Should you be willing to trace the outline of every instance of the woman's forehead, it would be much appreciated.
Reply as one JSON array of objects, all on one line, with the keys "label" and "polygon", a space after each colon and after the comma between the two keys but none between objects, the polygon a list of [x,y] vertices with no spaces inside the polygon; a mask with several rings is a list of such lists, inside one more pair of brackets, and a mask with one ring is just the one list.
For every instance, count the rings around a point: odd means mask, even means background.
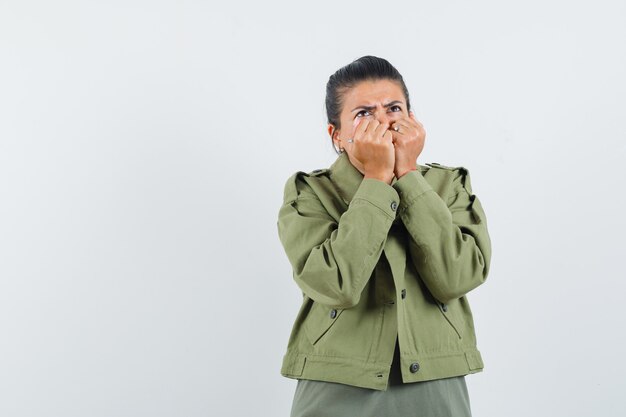
[{"label": "woman's forehead", "polygon": [[357,84],[350,89],[346,91],[344,98],[344,104],[351,104],[369,106],[381,104],[385,104],[392,101],[398,100],[404,102],[404,94],[402,88],[396,82],[389,80],[379,80],[371,81],[363,81]]}]

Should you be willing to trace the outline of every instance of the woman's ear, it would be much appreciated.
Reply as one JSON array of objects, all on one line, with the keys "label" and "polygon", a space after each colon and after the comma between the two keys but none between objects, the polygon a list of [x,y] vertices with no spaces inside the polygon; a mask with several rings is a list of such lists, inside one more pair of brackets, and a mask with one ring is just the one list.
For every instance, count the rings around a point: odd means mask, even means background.
[{"label": "woman's ear", "polygon": [[343,148],[341,146],[340,141],[338,138],[340,131],[335,129],[334,125],[330,124],[328,126],[328,132],[330,136],[333,143],[333,145],[337,151],[338,152],[343,152]]},{"label": "woman's ear", "polygon": [[333,124],[328,124],[328,132],[330,136],[333,141],[335,140],[335,135],[339,133],[339,130],[335,130],[335,128]]},{"label": "woman's ear", "polygon": [[333,124],[328,124],[328,132],[335,147],[337,147],[339,146],[339,142],[337,139],[340,133],[340,130],[336,130]]}]

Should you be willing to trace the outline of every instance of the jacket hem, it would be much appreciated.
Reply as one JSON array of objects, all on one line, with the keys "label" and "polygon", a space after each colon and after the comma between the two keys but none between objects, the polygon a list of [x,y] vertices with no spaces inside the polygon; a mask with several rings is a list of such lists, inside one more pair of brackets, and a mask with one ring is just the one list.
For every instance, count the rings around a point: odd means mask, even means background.
[{"label": "jacket hem", "polygon": [[[288,352],[284,355],[281,370],[281,376],[293,379],[305,379],[339,383],[365,388],[383,391],[387,390],[391,364],[366,362],[350,358],[329,356],[301,353]],[[413,355],[409,357],[405,355],[400,358],[403,382],[408,383],[439,379],[476,373],[483,370],[483,363],[480,352],[476,348],[452,353],[433,355]],[[411,365],[418,362],[419,367],[418,371],[414,373],[410,372]]]}]

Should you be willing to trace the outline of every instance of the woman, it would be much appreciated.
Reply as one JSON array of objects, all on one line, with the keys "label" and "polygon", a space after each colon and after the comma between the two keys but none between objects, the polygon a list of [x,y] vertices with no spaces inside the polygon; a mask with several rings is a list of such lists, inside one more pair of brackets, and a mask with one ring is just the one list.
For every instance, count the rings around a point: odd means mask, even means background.
[{"label": "woman", "polygon": [[408,92],[401,75],[387,60],[365,55],[339,70],[328,79],[326,103],[328,130],[339,157],[328,169],[294,173],[286,182],[277,224],[280,239],[293,269],[293,277],[303,294],[303,302],[292,329],[281,370],[282,376],[298,379],[291,412],[292,417],[317,416],[387,416],[472,416],[464,375],[481,371],[484,365],[476,345],[473,318],[466,294],[484,282],[489,270],[491,247],[484,210],[471,188],[468,170],[462,167],[448,167],[434,163],[423,166],[416,162],[424,146],[425,130],[411,111]]}]

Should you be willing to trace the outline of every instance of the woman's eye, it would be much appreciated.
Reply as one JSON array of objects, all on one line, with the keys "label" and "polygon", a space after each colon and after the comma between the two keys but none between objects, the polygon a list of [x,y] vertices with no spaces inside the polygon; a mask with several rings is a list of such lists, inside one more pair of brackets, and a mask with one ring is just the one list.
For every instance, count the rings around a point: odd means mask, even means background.
[{"label": "woman's eye", "polygon": [[394,109],[398,109],[393,111],[396,112],[403,110],[401,108],[401,107],[396,105],[397,106],[393,106],[390,108]]},{"label": "woman's eye", "polygon": [[362,113],[369,113],[369,111],[365,110],[361,110],[363,111],[359,111],[356,116],[359,117],[361,116],[358,116]]}]

